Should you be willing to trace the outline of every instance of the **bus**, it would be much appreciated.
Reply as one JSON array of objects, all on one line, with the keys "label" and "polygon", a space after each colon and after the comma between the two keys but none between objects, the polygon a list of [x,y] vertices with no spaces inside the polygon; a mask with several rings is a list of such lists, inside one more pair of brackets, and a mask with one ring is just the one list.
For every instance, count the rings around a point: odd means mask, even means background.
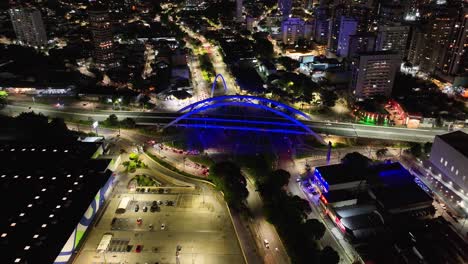
[{"label": "bus", "polygon": [[105,252],[108,248],[111,242],[113,235],[111,234],[104,234],[98,246],[96,251],[99,253],[101,253]]},{"label": "bus", "polygon": [[131,199],[128,197],[124,197],[120,202],[118,208],[116,209],[116,213],[123,213],[125,212],[128,205]]}]

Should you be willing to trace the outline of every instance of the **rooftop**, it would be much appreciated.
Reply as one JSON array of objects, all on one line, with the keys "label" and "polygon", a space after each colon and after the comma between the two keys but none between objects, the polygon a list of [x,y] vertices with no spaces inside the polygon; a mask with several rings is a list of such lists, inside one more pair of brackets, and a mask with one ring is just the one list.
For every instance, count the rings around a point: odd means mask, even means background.
[{"label": "rooftop", "polygon": [[468,157],[468,134],[465,133],[459,130],[453,132],[436,136],[441,139],[446,143],[458,151],[466,157]]},{"label": "rooftop", "polygon": [[346,165],[342,164],[336,164],[332,165],[316,167],[315,171],[319,173],[322,178],[324,178],[328,185],[332,185],[339,184],[356,181],[365,180],[366,170],[358,171],[354,171],[349,169]]},{"label": "rooftop", "polygon": [[431,207],[433,199],[417,185],[415,183],[402,186],[394,187],[376,188],[372,188],[372,192],[379,204],[384,207],[385,210],[395,209],[399,208],[404,210],[405,208],[422,207]]},{"label": "rooftop", "polygon": [[58,255],[75,228],[80,221],[98,192],[109,179],[111,172],[107,170],[109,160],[94,160],[90,158],[100,144],[92,143],[75,143],[64,145],[0,142],[0,160],[9,166],[0,166],[0,198],[2,209],[0,220],[0,263],[52,263]]}]

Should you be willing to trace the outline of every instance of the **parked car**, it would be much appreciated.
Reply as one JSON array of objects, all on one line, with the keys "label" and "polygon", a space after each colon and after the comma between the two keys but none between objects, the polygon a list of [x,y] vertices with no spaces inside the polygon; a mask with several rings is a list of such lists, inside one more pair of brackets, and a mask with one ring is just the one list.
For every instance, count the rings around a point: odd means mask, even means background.
[{"label": "parked car", "polygon": [[148,211],[148,207],[146,206],[143,207],[143,212],[147,212]]},{"label": "parked car", "polygon": [[161,224],[161,230],[165,230],[165,224],[163,224],[165,223]]},{"label": "parked car", "polygon": [[265,240],[262,242],[264,242],[264,246],[269,249],[270,245],[269,246],[269,241],[267,239],[263,239]]},{"label": "parked car", "polygon": [[135,251],[136,253],[140,253],[142,250],[143,246],[141,245],[137,245]]},{"label": "parked car", "polygon": [[135,212],[138,212],[139,210],[139,206],[137,203],[135,206]]}]

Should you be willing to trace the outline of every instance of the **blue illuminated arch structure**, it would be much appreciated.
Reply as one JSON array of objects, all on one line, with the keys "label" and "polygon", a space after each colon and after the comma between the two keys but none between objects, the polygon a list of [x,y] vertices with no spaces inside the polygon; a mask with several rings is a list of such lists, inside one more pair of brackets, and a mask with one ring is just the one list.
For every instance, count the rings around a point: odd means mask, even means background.
[{"label": "blue illuminated arch structure", "polygon": [[[277,133],[298,134],[307,134],[312,135],[320,142],[325,144],[324,140],[317,134],[308,127],[295,118],[295,116],[300,116],[310,121],[310,117],[298,110],[282,103],[272,100],[260,97],[243,95],[228,95],[226,96],[213,97],[195,103],[180,109],[179,112],[183,114],[165,126],[164,129],[173,125],[178,126],[192,127],[209,128],[218,128],[238,130],[261,131],[265,131]],[[204,117],[192,117],[192,116],[204,111],[221,107],[227,107],[230,106],[244,107],[265,110],[285,119],[290,123],[271,121],[241,120]],[[271,125],[275,128],[266,129],[264,128],[221,125],[217,124],[216,125],[206,124],[206,121],[214,121],[217,123],[242,123],[252,125]],[[182,120],[186,120],[205,121],[205,124],[177,124]],[[302,130],[292,129],[292,128],[299,128]]]},{"label": "blue illuminated arch structure", "polygon": [[217,74],[214,79],[212,86],[211,93],[211,97],[215,96],[214,95],[214,90],[216,86],[217,82],[217,79],[220,78],[221,78],[223,85],[225,93],[229,92],[227,90],[227,86],[224,78],[222,74]]}]

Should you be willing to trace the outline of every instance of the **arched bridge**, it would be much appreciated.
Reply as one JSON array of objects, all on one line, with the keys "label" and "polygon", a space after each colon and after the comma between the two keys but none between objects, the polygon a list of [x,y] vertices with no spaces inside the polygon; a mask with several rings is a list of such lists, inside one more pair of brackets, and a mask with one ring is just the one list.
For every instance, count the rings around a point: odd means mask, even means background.
[{"label": "arched bridge", "polygon": [[[301,111],[279,102],[261,97],[245,95],[225,95],[205,99],[189,105],[179,110],[180,115],[171,122],[166,125],[163,129],[173,126],[183,127],[212,128],[234,130],[242,130],[274,133],[295,134],[306,134],[314,136],[319,142],[324,143],[324,140],[307,126],[302,123],[298,118],[308,120],[311,118]],[[271,117],[264,117],[248,115],[218,115],[211,113],[208,115],[204,115],[207,111],[227,107],[235,107],[261,110],[272,114]]]}]

